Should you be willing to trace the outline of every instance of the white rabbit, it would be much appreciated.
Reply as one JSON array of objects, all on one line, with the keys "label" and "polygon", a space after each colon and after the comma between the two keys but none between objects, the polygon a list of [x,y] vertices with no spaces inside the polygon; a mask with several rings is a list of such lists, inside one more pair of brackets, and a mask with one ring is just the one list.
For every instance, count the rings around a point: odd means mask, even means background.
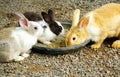
[{"label": "white rabbit", "polygon": [[15,61],[19,61],[24,60],[24,58],[29,56],[30,50],[32,47],[32,46],[36,44],[38,38],[42,33],[43,35],[43,28],[41,26],[40,27],[38,23],[31,21],[28,20],[23,14],[19,13],[15,13],[16,18],[19,20],[20,27],[15,27],[5,28],[2,30],[0,30],[0,62],[6,62]]}]

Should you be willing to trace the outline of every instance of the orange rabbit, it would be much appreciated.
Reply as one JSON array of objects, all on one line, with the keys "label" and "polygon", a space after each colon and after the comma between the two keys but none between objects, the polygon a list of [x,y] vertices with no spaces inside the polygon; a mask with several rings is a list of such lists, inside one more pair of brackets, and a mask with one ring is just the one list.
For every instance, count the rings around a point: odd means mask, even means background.
[{"label": "orange rabbit", "polygon": [[[120,4],[114,3],[110,3],[105,5],[104,5],[101,7],[86,14],[80,19],[79,18],[80,14],[80,10],[78,9],[75,10],[73,14],[72,26],[66,37],[66,45],[69,46],[83,43],[88,40],[91,40],[95,42],[95,44],[91,45],[91,48],[100,48],[101,46],[101,45],[106,38],[117,37],[119,37],[120,39]],[[115,48],[120,48],[120,40],[117,40],[113,42],[112,47]]]}]

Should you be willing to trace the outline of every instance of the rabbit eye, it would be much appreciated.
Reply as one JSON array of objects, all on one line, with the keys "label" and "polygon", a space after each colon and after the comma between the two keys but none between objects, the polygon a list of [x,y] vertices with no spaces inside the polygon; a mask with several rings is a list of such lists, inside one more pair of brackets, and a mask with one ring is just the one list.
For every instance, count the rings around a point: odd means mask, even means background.
[{"label": "rabbit eye", "polygon": [[35,27],[33,28],[36,30],[39,28]]},{"label": "rabbit eye", "polygon": [[44,24],[43,28],[47,28],[46,24],[45,26]]},{"label": "rabbit eye", "polygon": [[74,38],[73,36],[73,40],[76,40],[75,36]]}]

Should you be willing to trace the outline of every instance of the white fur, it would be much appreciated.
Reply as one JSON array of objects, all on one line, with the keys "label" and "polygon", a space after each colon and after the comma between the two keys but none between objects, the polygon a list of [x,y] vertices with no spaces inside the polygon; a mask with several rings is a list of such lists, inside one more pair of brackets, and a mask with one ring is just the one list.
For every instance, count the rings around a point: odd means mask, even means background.
[{"label": "white fur", "polygon": [[93,41],[99,41],[97,40],[101,37],[99,37],[100,33],[100,29],[96,26],[98,24],[92,22],[95,22],[93,18],[93,13],[92,12],[87,15],[89,18],[89,22],[87,26],[87,30],[89,35],[88,34],[90,40],[91,39]]},{"label": "white fur", "polygon": [[[13,37],[16,41],[18,43],[18,47],[19,46],[21,51],[27,51],[36,43],[37,39],[37,37],[36,37],[32,35],[31,35],[25,31],[21,29],[17,29],[13,31],[11,37]],[[22,41],[21,42],[21,40],[22,40]]]},{"label": "white fur", "polygon": [[42,35],[44,30],[43,29],[41,25],[40,27],[40,24],[38,22],[30,21],[33,27],[37,27],[38,29],[39,30],[35,31],[35,35],[34,36],[38,38]]},{"label": "white fur", "polygon": [[[43,34],[40,36],[38,40],[43,43],[46,44],[51,44],[51,42],[50,41],[54,39],[56,36],[57,38],[56,34],[53,33],[50,29],[49,24],[48,24],[43,20],[38,22],[42,27],[44,26],[48,27],[44,29],[43,27],[44,31],[43,29]],[[64,34],[64,29],[60,22],[56,21],[55,21],[58,25],[62,27],[62,33],[61,31],[60,35],[63,34]],[[53,26],[54,26],[54,25],[53,24]]]},{"label": "white fur", "polygon": [[60,22],[59,21],[55,21],[58,25],[62,27],[62,32],[59,34],[62,35],[65,33],[64,28]]}]

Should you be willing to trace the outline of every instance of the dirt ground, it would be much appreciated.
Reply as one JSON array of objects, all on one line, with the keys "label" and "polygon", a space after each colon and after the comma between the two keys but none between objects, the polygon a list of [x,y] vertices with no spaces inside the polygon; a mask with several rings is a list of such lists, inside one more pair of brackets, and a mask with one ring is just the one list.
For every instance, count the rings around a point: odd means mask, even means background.
[{"label": "dirt ground", "polygon": [[[4,63],[0,63],[0,77],[119,77],[120,75],[120,49],[115,49],[110,46],[112,43],[114,39],[106,39],[104,43],[101,48],[97,49],[92,49],[91,50],[90,45],[88,45],[84,47],[80,50],[78,52],[61,55],[54,56],[52,55],[35,53],[31,53],[31,56],[23,61],[19,62]],[[47,11],[50,7],[55,13],[55,18],[58,19],[71,20],[72,13],[74,9],[79,8],[81,11],[81,16],[87,12],[99,7],[107,3],[115,2],[116,3],[120,3],[120,1],[118,0],[0,0],[0,29],[2,29],[4,27],[17,26],[18,24],[18,22],[12,17],[10,13],[18,12],[22,12],[22,13],[30,11],[33,12],[40,14],[42,10],[43,11]]]}]

